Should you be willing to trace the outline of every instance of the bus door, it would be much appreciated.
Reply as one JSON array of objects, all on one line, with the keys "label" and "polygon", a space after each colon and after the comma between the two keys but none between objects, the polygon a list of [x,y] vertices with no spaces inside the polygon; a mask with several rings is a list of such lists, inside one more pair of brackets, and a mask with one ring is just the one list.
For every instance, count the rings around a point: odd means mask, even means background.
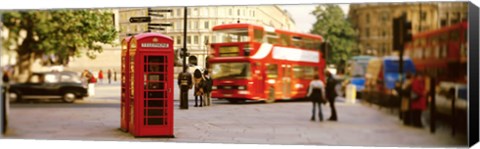
[{"label": "bus door", "polygon": [[283,98],[290,98],[291,96],[291,85],[292,81],[291,80],[291,65],[284,64],[286,65],[282,65],[282,73],[280,74],[283,74],[282,79],[282,86]]},{"label": "bus door", "polygon": [[254,71],[252,73],[253,78],[252,76],[253,85],[255,89],[254,90],[254,96],[263,95],[265,90],[265,86],[264,75],[263,75],[261,70],[265,70],[262,67],[261,63],[255,62],[252,65],[252,69],[250,70]]}]

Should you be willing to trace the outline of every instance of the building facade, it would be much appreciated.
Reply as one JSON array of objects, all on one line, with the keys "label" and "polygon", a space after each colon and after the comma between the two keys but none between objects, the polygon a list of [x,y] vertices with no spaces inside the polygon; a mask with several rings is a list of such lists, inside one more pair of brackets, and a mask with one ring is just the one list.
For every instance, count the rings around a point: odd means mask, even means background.
[{"label": "building facade", "polygon": [[[265,6],[217,6],[195,7],[188,7],[187,10],[187,49],[191,56],[195,56],[197,58],[199,66],[204,66],[206,57],[209,49],[209,43],[220,42],[221,38],[214,35],[211,29],[214,26],[224,24],[239,23],[248,23],[269,26],[280,29],[289,30],[295,30],[295,24],[290,15],[279,7],[274,5]],[[174,41],[174,46],[175,50],[182,49],[184,40],[183,34],[184,22],[184,7],[156,7],[151,10],[172,10],[169,12],[157,13],[163,16],[151,16],[152,20],[151,23],[168,23],[173,25],[171,26],[163,27],[165,30],[151,30],[151,32],[156,32],[164,34],[171,37]],[[132,8],[130,9],[119,9],[120,18],[119,22],[120,26],[120,31],[119,35],[121,40],[128,35],[126,34],[133,34],[145,32],[149,29],[147,23],[130,23],[128,18],[139,16],[148,16],[148,8]]]},{"label": "building facade", "polygon": [[362,54],[380,56],[391,55],[395,53],[393,47],[393,19],[402,15],[402,14],[406,14],[407,18],[412,24],[412,34],[436,29],[456,23],[467,18],[467,3],[463,2],[450,2],[448,3],[388,3],[352,4],[350,5],[349,18],[359,34],[358,35],[358,48]]}]

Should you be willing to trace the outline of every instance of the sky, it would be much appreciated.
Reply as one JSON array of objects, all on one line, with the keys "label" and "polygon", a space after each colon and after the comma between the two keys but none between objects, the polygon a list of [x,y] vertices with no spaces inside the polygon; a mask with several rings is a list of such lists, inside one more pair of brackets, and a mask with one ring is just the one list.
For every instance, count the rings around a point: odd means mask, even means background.
[{"label": "sky", "polygon": [[[312,4],[308,4],[310,5],[283,5],[279,6],[283,9],[286,9],[291,15],[295,22],[297,29],[297,31],[302,32],[309,32],[312,26],[315,22],[316,21],[314,16],[310,14],[315,8],[318,5]],[[341,8],[344,12],[344,14],[348,14],[349,6],[349,4],[339,4]]]}]

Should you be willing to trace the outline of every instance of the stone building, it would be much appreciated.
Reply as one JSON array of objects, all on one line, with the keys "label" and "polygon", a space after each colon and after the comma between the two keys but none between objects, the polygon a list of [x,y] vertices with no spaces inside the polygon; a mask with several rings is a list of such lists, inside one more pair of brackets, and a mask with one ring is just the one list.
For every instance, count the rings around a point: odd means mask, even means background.
[{"label": "stone building", "polygon": [[[236,23],[250,23],[260,25],[271,26],[278,29],[293,30],[295,29],[295,23],[288,13],[277,6],[273,5],[264,5],[260,6],[214,6],[192,7],[188,7],[187,16],[187,49],[190,54],[198,59],[198,64],[203,67],[209,48],[208,43],[220,42],[221,39],[213,34],[211,28],[216,25]],[[163,16],[151,16],[152,20],[151,23],[167,23],[172,24],[172,26],[164,27],[164,30],[151,30],[151,32],[158,32],[171,37],[174,41],[174,48],[177,50],[182,48],[184,40],[183,34],[184,20],[184,7],[156,7],[151,10],[172,10],[170,12],[157,13]],[[120,40],[127,36],[127,34],[132,34],[146,32],[148,27],[146,23],[130,23],[128,18],[138,16],[148,16],[148,8],[131,8],[127,9],[119,9],[120,19]]]},{"label": "stone building", "polygon": [[362,54],[379,56],[390,55],[394,53],[393,44],[393,19],[400,16],[405,13],[407,16],[407,20],[412,23],[412,34],[414,34],[425,31],[437,29],[441,27],[456,23],[466,18],[467,12],[467,3],[463,2],[435,3],[430,3],[424,2],[422,3],[374,3],[352,4],[350,5],[349,16],[354,27],[358,33],[358,48]]}]

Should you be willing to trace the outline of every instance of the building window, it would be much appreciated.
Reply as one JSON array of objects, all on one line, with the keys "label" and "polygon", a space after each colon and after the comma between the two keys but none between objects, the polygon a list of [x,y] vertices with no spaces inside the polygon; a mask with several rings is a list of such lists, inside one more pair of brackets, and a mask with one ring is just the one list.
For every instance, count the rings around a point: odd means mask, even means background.
[{"label": "building window", "polygon": [[188,9],[187,14],[187,16],[190,16],[191,14],[192,9]]},{"label": "building window", "polygon": [[188,21],[188,29],[192,29],[193,25],[192,27],[192,22],[190,21]]},{"label": "building window", "polygon": [[204,24],[205,29],[209,29],[209,22],[207,21],[205,21]]},{"label": "building window", "polygon": [[204,36],[204,38],[203,42],[205,45],[209,44],[210,40],[209,42],[209,36]]},{"label": "building window", "polygon": [[193,13],[192,11],[193,16],[198,16],[198,8],[193,8]]},{"label": "building window", "polygon": [[386,37],[386,31],[384,31],[386,30],[382,31],[382,37]]},{"label": "building window", "polygon": [[199,29],[199,22],[197,21],[196,20],[194,26],[195,24],[195,28],[193,29]]},{"label": "building window", "polygon": [[177,36],[176,40],[176,44],[179,45],[181,44],[181,36]]},{"label": "building window", "polygon": [[232,11],[234,10],[230,9],[229,10],[229,14],[230,16],[234,13]]},{"label": "building window", "polygon": [[211,43],[216,43],[216,36],[212,36],[212,40]]},{"label": "building window", "polygon": [[187,36],[187,44],[191,44],[191,36]]},{"label": "building window", "polygon": [[370,21],[370,15],[368,14],[366,14],[366,23],[368,24]]},{"label": "building window", "polygon": [[199,43],[199,39],[198,36],[194,36],[194,44],[198,44]]},{"label": "building window", "polygon": [[182,13],[182,9],[177,9],[177,16],[180,17]]},{"label": "building window", "polygon": [[241,12],[241,10],[239,9],[237,9],[237,16],[240,16]]},{"label": "building window", "polygon": [[368,38],[370,36],[370,32],[369,28],[366,28],[365,33],[366,37]]},{"label": "building window", "polygon": [[426,21],[427,15],[428,14],[424,11],[422,11],[420,17],[421,22],[422,21]]},{"label": "building window", "polygon": [[253,17],[255,17],[255,11],[251,12],[253,13]]}]

